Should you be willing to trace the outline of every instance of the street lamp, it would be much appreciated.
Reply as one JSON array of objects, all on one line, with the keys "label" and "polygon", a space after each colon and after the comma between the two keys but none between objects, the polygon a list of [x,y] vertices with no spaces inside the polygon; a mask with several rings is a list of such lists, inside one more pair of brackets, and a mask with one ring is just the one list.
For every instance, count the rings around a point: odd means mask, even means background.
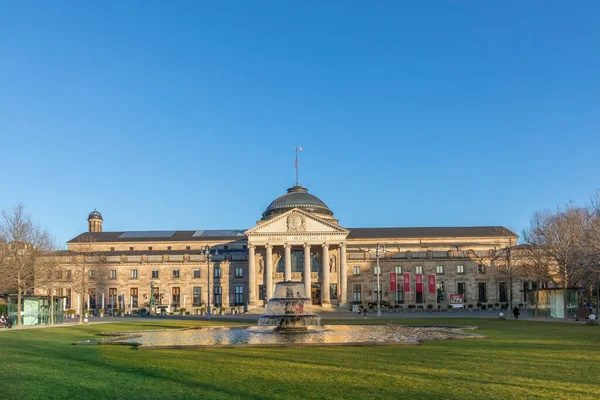
[{"label": "street lamp", "polygon": [[[385,245],[380,245],[379,242],[376,246],[375,257],[376,255],[376,264],[377,282],[377,286],[376,290],[377,296],[377,316],[381,318],[381,304],[380,277],[381,273],[379,261],[380,256],[386,252]],[[371,249],[365,250],[371,254],[372,254]]]},{"label": "street lamp", "polygon": [[[210,291],[210,260],[211,256],[210,252],[210,248],[207,244],[204,249],[203,253],[206,257],[207,263],[207,277],[208,281],[207,294],[208,305],[207,303],[207,314],[206,319],[209,320],[211,319],[211,309],[210,304],[211,306]],[[215,254],[218,254],[218,250],[215,250]]]}]

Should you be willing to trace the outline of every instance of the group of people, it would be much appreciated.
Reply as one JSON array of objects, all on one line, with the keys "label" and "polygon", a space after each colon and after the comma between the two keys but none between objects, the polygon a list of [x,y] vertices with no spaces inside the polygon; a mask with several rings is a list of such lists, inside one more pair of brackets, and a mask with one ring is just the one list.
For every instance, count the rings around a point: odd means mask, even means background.
[{"label": "group of people", "polygon": [[5,315],[0,315],[0,327],[12,328],[12,323],[8,315],[3,314]]},{"label": "group of people", "polygon": [[358,310],[358,318],[360,318],[362,313],[363,317],[364,315],[364,318],[367,318],[367,307],[362,307],[362,309],[359,305]]}]

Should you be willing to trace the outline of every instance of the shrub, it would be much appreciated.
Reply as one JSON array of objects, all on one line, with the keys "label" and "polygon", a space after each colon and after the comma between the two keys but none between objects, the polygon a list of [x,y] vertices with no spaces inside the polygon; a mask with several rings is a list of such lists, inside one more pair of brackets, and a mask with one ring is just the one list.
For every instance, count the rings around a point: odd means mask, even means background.
[{"label": "shrub", "polygon": [[117,311],[122,314],[125,313],[125,309],[121,308]]},{"label": "shrub", "polygon": [[448,304],[447,307],[448,309],[452,309],[453,308],[451,304]]},{"label": "shrub", "polygon": [[77,312],[73,309],[68,309],[67,312],[68,314],[73,315]]},{"label": "shrub", "polygon": [[226,311],[225,307],[220,307],[220,312],[225,312]]},{"label": "shrub", "polygon": [[416,305],[412,304],[409,304],[408,307],[409,309],[413,309],[416,308]]},{"label": "shrub", "polygon": [[500,305],[500,303],[495,303],[495,307],[499,307]]},{"label": "shrub", "polygon": [[432,304],[428,304],[427,307],[427,309],[432,309],[433,307],[433,305]]},{"label": "shrub", "polygon": [[206,307],[201,307],[200,310],[202,312],[206,312]]},{"label": "shrub", "polygon": [[473,304],[469,304],[468,303],[467,308],[472,309],[473,308]]},{"label": "shrub", "polygon": [[493,304],[489,303],[487,305],[488,310],[489,309],[493,308]]},{"label": "shrub", "polygon": [[105,311],[105,309],[103,308],[101,308],[97,311],[100,313],[104,313]]},{"label": "shrub", "polygon": [[7,313],[7,305],[3,303],[1,304],[0,305],[0,315],[6,315]]},{"label": "shrub", "polygon": [[476,303],[477,307],[481,307],[482,305],[482,303],[480,302],[478,302]]},{"label": "shrub", "polygon": [[88,314],[89,312],[89,310],[88,309],[84,309],[83,312],[84,314]]},{"label": "shrub", "polygon": [[520,308],[524,307],[523,306],[523,303],[519,303],[518,306]]},{"label": "shrub", "polygon": [[395,308],[397,309],[401,307],[401,305],[399,304],[395,304],[394,307]]},{"label": "shrub", "polygon": [[180,308],[179,311],[183,313],[184,313],[188,310],[185,308]]}]

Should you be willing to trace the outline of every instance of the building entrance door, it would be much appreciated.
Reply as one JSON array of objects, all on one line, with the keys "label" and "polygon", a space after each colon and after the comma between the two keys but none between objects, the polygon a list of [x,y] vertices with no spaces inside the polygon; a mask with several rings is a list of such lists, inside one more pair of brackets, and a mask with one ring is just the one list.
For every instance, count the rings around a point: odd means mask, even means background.
[{"label": "building entrance door", "polygon": [[312,304],[315,305],[320,305],[321,303],[321,291],[320,284],[312,284],[311,287],[311,296]]}]

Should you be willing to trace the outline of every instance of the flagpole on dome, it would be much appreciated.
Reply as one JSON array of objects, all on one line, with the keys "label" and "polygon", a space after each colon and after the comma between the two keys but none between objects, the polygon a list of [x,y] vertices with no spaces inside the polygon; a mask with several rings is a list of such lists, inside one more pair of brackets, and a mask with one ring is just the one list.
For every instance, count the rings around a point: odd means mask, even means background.
[{"label": "flagpole on dome", "polygon": [[294,186],[299,186],[298,169],[298,151],[302,151],[304,149],[301,147],[297,146],[293,146],[296,152],[295,164],[296,174],[296,185]]}]

